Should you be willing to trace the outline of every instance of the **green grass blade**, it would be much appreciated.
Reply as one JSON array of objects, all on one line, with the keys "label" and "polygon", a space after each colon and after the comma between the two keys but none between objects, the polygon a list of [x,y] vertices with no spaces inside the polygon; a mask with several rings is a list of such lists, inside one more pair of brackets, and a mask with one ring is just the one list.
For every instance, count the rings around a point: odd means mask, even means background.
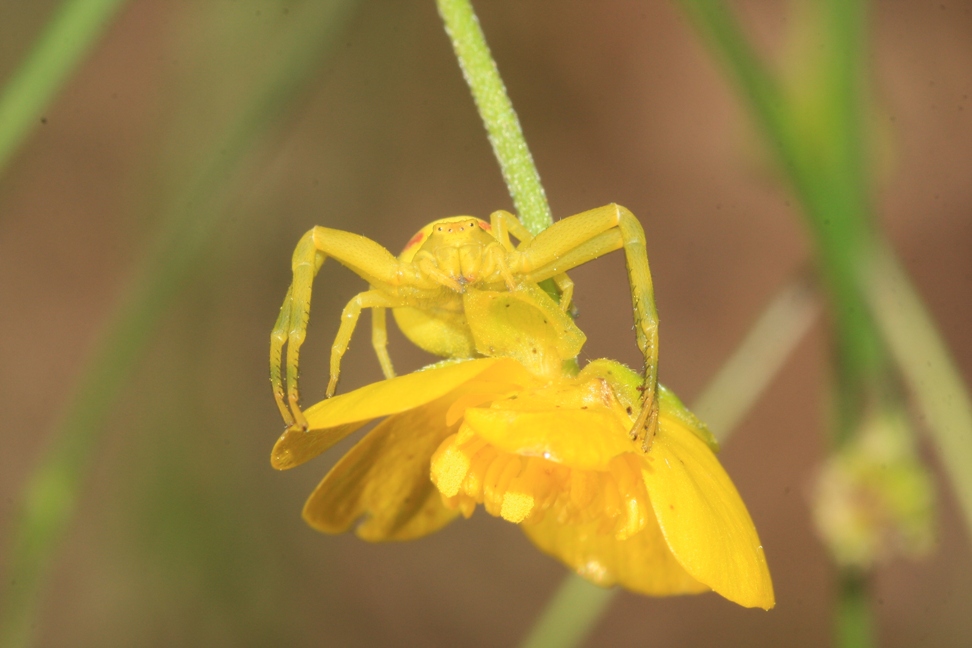
[{"label": "green grass blade", "polygon": [[99,343],[78,381],[77,391],[52,435],[51,444],[25,488],[20,515],[16,521],[0,614],[0,647],[13,648],[29,644],[43,582],[75,510],[75,502],[110,413],[130,373],[137,364],[160,319],[204,256],[206,247],[225,214],[221,200],[227,185],[237,177],[244,161],[275,124],[318,67],[356,2],[347,0],[315,13],[316,21],[308,21],[302,28],[314,33],[252,98],[213,149],[186,189],[166,212],[156,244],[101,335]]},{"label": "green grass blade", "polygon": [[798,171],[799,163],[792,131],[788,128],[787,111],[783,92],[777,80],[756,53],[745,36],[733,13],[722,2],[714,0],[676,0],[711,49],[720,55],[728,73],[748,101],[757,123],[767,136],[775,151],[788,169],[791,176],[802,176]]},{"label": "green grass blade", "polygon": [[864,16],[863,3],[858,0],[833,0],[810,7],[801,17],[818,29],[819,42],[815,41],[813,69],[822,79],[806,81],[813,84],[810,102],[800,103],[757,55],[728,6],[720,0],[679,0],[680,5],[725,67],[760,130],[765,134],[803,208],[804,216],[816,240],[821,273],[835,316],[835,326],[840,353],[839,436],[854,428],[861,401],[874,397],[889,365],[874,320],[869,316],[857,277],[859,257],[874,235],[871,223],[862,129],[862,40]]},{"label": "green grass blade", "polygon": [[0,99],[0,176],[21,145],[40,122],[45,109],[117,14],[125,0],[68,0],[59,7],[24,61],[5,84]]},{"label": "green grass blade", "polygon": [[[972,531],[972,421],[972,406],[968,392],[930,318],[904,272],[880,238],[871,214],[867,152],[865,46],[866,4],[860,0],[829,0],[805,6],[815,12],[818,34],[812,68],[821,75],[807,105],[795,103],[781,110],[782,122],[769,113],[762,88],[745,81],[749,67],[763,67],[747,49],[743,54],[728,44],[744,40],[734,21],[717,19],[729,12],[719,0],[680,0],[702,33],[707,34],[729,69],[758,124],[771,138],[817,239],[821,270],[833,305],[839,352],[836,397],[838,412],[835,441],[839,444],[853,436],[867,407],[897,398],[897,388],[888,355],[892,355],[917,401],[937,445],[946,473],[955,489],[968,527]],[[837,603],[837,639],[841,646],[865,646],[874,644],[865,584],[857,582],[853,573],[843,573]]]}]

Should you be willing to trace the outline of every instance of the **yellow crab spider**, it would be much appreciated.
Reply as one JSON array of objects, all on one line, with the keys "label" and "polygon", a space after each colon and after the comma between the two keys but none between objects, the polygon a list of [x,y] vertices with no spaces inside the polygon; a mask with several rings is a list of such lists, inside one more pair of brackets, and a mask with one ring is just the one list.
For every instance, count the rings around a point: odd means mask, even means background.
[{"label": "yellow crab spider", "polygon": [[[488,318],[467,318],[467,311],[485,295],[491,299],[507,290],[510,295],[504,306],[526,301],[546,326],[561,325],[557,333],[569,358],[575,356],[585,338],[566,314],[574,286],[564,272],[623,247],[631,290],[637,343],[645,359],[640,412],[631,430],[632,438],[641,438],[643,450],[649,450],[657,420],[658,323],[643,228],[627,208],[611,204],[559,220],[534,238],[515,216],[502,210],[491,214],[490,223],[468,215],[433,221],[414,236],[398,258],[376,242],[354,233],[317,226],[300,239],[292,259],[293,280],[270,338],[270,377],[277,405],[288,427],[308,428],[300,408],[297,384],[299,351],[305,337],[310,310],[312,282],[325,260],[330,256],[367,281],[371,287],[352,298],[343,311],[339,330],[332,346],[327,398],[335,394],[341,362],[362,309],[372,309],[372,343],[386,379],[395,375],[387,349],[386,311],[390,308],[402,332],[419,347],[446,358],[467,358],[479,355],[516,355],[523,309],[499,312],[521,314]],[[539,282],[553,278],[562,294],[559,305],[536,286]],[[514,339],[513,346],[494,347],[492,339]],[[512,337],[491,334],[495,327],[512,331]],[[510,234],[520,242],[514,247]]]}]

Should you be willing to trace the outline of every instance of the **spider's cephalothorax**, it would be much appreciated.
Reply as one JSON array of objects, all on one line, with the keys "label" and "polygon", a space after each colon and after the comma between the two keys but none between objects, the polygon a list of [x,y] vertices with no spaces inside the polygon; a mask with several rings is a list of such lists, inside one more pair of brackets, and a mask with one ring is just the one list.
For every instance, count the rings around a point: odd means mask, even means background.
[{"label": "spider's cephalothorax", "polygon": [[[312,281],[326,258],[332,257],[369,282],[370,289],[355,296],[344,309],[340,327],[332,347],[327,397],[336,391],[341,362],[362,309],[373,310],[372,342],[386,378],[395,376],[387,349],[386,310],[390,308],[402,332],[416,345],[441,357],[512,356],[538,375],[561,370],[562,361],[575,357],[586,339],[567,314],[574,286],[564,272],[614,250],[624,248],[631,290],[637,340],[645,359],[642,409],[633,424],[631,435],[641,437],[645,451],[650,445],[657,413],[657,318],[643,230],[635,217],[625,208],[612,204],[563,219],[533,237],[513,214],[495,211],[488,222],[467,215],[434,221],[415,235],[397,258],[380,245],[360,235],[322,227],[312,228],[297,245],[292,264],[294,278],[271,336],[271,381],[278,406],[288,426],[307,427],[300,409],[297,386],[299,353],[309,317]],[[559,304],[546,294],[537,284],[552,278],[561,293]],[[514,247],[510,235],[520,242]],[[286,391],[282,374],[285,366]]]},{"label": "spider's cephalothorax", "polygon": [[462,292],[467,285],[483,285],[503,281],[512,289],[514,282],[506,266],[508,251],[491,233],[491,224],[473,217],[454,217],[436,221],[427,226],[414,236],[399,257],[400,261],[414,264],[420,272],[456,292]]}]

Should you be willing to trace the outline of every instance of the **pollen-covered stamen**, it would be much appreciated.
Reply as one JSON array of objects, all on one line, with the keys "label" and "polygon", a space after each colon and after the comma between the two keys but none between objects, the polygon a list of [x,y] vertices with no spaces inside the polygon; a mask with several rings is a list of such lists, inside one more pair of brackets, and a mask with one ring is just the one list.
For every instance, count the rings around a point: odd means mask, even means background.
[{"label": "pollen-covered stamen", "polygon": [[653,514],[641,472],[645,460],[630,452],[612,459],[607,470],[587,470],[572,468],[539,456],[525,456],[498,450],[463,424],[458,433],[446,438],[431,459],[431,479],[440,491],[447,506],[459,510],[468,517],[478,504],[482,504],[488,513],[511,522],[528,524],[541,521],[546,515],[553,515],[560,524],[583,524],[597,520],[599,532],[623,539],[643,530]]}]

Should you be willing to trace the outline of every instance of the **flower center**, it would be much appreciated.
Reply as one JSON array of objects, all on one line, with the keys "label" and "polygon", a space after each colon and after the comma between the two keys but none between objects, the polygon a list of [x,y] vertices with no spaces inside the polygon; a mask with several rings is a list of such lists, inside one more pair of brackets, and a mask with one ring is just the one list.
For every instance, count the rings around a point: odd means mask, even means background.
[{"label": "flower center", "polygon": [[611,460],[607,470],[576,469],[538,456],[524,456],[500,450],[480,437],[464,423],[458,432],[445,439],[433,455],[431,462],[431,478],[448,507],[460,510],[465,517],[471,516],[477,504],[483,504],[488,513],[514,523],[535,524],[548,515],[555,515],[559,524],[581,524],[598,521],[598,533],[611,534],[621,541],[642,530],[653,514],[641,471],[645,460],[634,453],[624,453]]}]

